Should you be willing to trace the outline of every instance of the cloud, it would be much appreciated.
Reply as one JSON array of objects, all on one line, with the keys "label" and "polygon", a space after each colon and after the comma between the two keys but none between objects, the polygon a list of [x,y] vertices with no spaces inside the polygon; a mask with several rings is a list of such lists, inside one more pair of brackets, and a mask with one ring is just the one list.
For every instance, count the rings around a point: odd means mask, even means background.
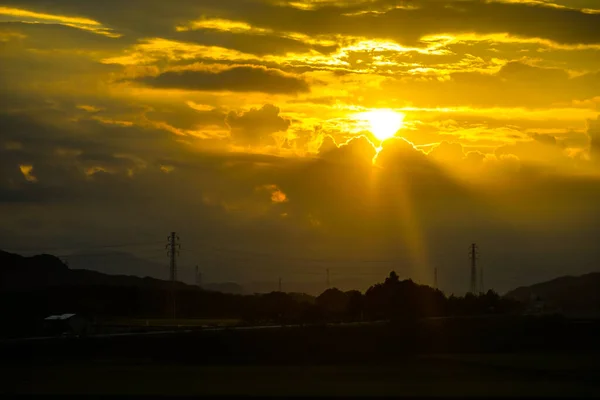
[{"label": "cloud", "polygon": [[334,140],[330,136],[326,136],[319,150],[319,156],[324,160],[339,164],[352,164],[356,166],[370,166],[374,157],[377,153],[375,147],[367,137],[363,136],[354,137],[338,146],[336,145]]},{"label": "cloud", "polygon": [[261,191],[265,191],[269,193],[271,202],[276,204],[279,203],[284,203],[288,201],[287,195],[275,184],[266,184],[268,185],[263,185],[256,188],[256,190]]},{"label": "cloud", "polygon": [[403,138],[398,138],[396,137],[385,140],[382,144],[382,148],[377,155],[375,163],[379,166],[392,169],[401,168],[418,168],[426,162],[426,154],[415,148],[414,145]]},{"label": "cloud", "polygon": [[226,118],[226,122],[229,126],[231,130],[231,138],[237,143],[243,145],[251,145],[270,144],[274,143],[272,135],[277,132],[283,132],[287,130],[292,122],[279,115],[280,109],[272,104],[266,104],[259,109],[253,108],[248,111],[239,114],[233,111],[228,114]]},{"label": "cloud", "polygon": [[[301,32],[307,35],[350,35],[371,38],[389,38],[405,44],[418,42],[419,38],[432,34],[473,32],[484,34],[507,32],[516,36],[532,38],[543,38],[561,43],[600,43],[600,37],[595,28],[598,24],[599,15],[587,13],[577,9],[559,8],[539,2],[489,2],[481,0],[456,1],[450,0],[432,2],[428,0],[413,0],[410,7],[398,7],[395,1],[341,3],[334,6],[301,9],[290,5],[300,2],[287,3],[287,7],[278,2],[262,1],[242,3],[236,0],[207,0],[200,3],[192,3],[186,0],[175,0],[167,5],[157,0],[133,0],[124,6],[108,0],[106,5],[67,0],[53,7],[42,1],[28,2],[31,11],[40,11],[53,8],[65,15],[83,15],[91,19],[138,37],[164,37],[171,36],[176,27],[189,24],[202,15],[218,20],[228,20],[257,29],[287,32]],[[5,3],[20,5],[23,1],[9,0]],[[138,10],[145,8],[144,18],[139,18]],[[118,5],[120,12],[112,12]],[[201,42],[202,35],[196,39]],[[190,32],[177,32],[183,34]]]},{"label": "cloud", "polygon": [[[141,0],[92,2],[76,0],[4,0],[4,8],[27,10],[30,14],[0,15],[0,85],[4,90],[0,100],[0,213],[3,217],[0,242],[9,244],[40,243],[65,246],[127,242],[131,236],[154,242],[175,229],[185,244],[201,243],[297,256],[356,259],[338,266],[341,275],[387,274],[391,268],[425,283],[434,265],[448,271],[444,289],[462,293],[468,280],[463,247],[477,240],[486,257],[486,277],[500,290],[544,275],[575,274],[596,268],[600,193],[598,166],[588,161],[600,158],[597,109],[600,92],[596,52],[599,42],[598,15],[537,2],[414,0],[399,9],[397,1],[337,1]],[[277,271],[296,280],[295,271],[320,274],[323,266],[283,263],[279,260],[238,260],[230,253],[208,255],[190,248],[180,266],[203,264],[214,279],[249,280]],[[393,108],[407,115],[400,136],[375,147],[368,134],[351,119],[353,114],[377,108]],[[123,35],[118,38],[80,27],[86,24]],[[386,259],[394,262],[367,263],[368,259]]]},{"label": "cloud", "polygon": [[0,7],[0,16],[22,22],[40,24],[59,24],[87,31],[97,34],[115,38],[120,37],[121,35],[112,31],[111,29],[104,27],[97,21],[85,18],[35,12],[24,9],[5,7]]},{"label": "cloud", "polygon": [[462,145],[458,143],[443,141],[438,145],[434,146],[427,155],[433,159],[438,159],[444,161],[453,162],[462,161],[465,157]]},{"label": "cloud", "polygon": [[[2,116],[3,140],[20,140],[22,148],[17,151],[0,146],[0,208],[7,217],[3,223],[10,236],[0,237],[5,243],[34,238],[49,243],[106,243],[106,237],[124,241],[132,233],[152,240],[175,228],[186,244],[198,241],[224,247],[243,247],[276,253],[283,247],[289,256],[356,257],[360,259],[396,259],[395,269],[424,282],[429,266],[439,263],[457,279],[446,284],[454,291],[463,290],[464,257],[454,256],[456,249],[477,238],[489,259],[489,278],[499,287],[510,287],[510,275],[502,261],[508,245],[513,253],[530,251],[523,246],[544,245],[553,249],[537,254],[544,264],[561,271],[559,263],[569,259],[571,251],[562,254],[548,243],[568,243],[588,254],[599,222],[594,211],[600,196],[599,181],[560,178],[551,175],[542,180],[516,174],[511,186],[500,186],[489,192],[478,188],[479,182],[457,182],[445,168],[401,138],[385,141],[373,165],[374,146],[364,137],[357,137],[340,146],[324,144],[320,158],[304,159],[261,156],[248,154],[204,153],[177,141],[173,135],[136,126],[105,125],[94,121],[79,121],[72,130],[39,124],[34,118],[22,118]],[[270,266],[293,276],[294,265],[268,260],[259,263],[222,257],[221,275],[226,272],[238,279],[256,279],[267,273],[259,268]],[[235,115],[233,127],[243,130],[263,127],[266,119],[276,124],[265,132],[288,127],[275,106],[266,106]],[[349,276],[358,271],[383,271],[392,267],[388,264],[346,263],[339,270]],[[411,238],[420,238],[420,245],[429,253],[431,264],[419,264]],[[35,165],[36,185],[25,182],[17,165]],[[141,162],[122,154],[133,153],[147,165],[129,177],[127,171]],[[519,161],[514,155],[500,155],[496,162],[505,162],[507,168]],[[52,152],[57,146],[77,148],[82,152]],[[212,259],[194,253],[193,258],[210,267]],[[566,239],[552,237],[552,226],[560,227]],[[85,170],[97,168],[91,179],[86,179]],[[44,205],[28,209],[25,204]],[[189,225],[190,219],[203,222]],[[514,202],[516,196],[527,201]]]},{"label": "cloud", "polygon": [[260,92],[275,94],[293,94],[309,91],[309,86],[304,80],[277,70],[244,66],[238,66],[214,72],[198,70],[166,71],[156,76],[139,77],[135,80],[152,87],[166,89],[174,89],[208,91]]},{"label": "cloud", "polygon": [[[418,0],[411,2],[411,7],[396,7],[397,2],[390,1],[353,3],[346,3],[337,7],[324,7],[303,9],[291,6],[285,7],[272,2],[254,3],[251,7],[245,6],[232,7],[232,3],[226,1],[206,3],[213,13],[234,20],[241,20],[252,26],[274,30],[303,32],[311,35],[322,34],[334,34],[353,35],[371,38],[378,37],[391,38],[403,44],[417,43],[421,37],[437,33],[452,33],[475,32],[484,34],[509,32],[514,35],[532,38],[544,38],[561,43],[599,43],[600,37],[594,29],[598,22],[599,15],[586,13],[575,9],[557,8],[541,3],[511,2],[488,2],[481,0],[455,1],[451,0],[441,1]],[[559,25],[563,29],[555,29]],[[533,19],[536,23],[530,24]]]},{"label": "cloud", "polygon": [[554,170],[558,169],[563,170],[571,170],[575,166],[573,158],[569,157],[565,149],[557,144],[556,138],[550,135],[545,135],[533,134],[533,140],[526,140],[498,147],[495,151],[496,156],[500,158],[503,156],[514,156],[519,160],[533,167],[549,169]]},{"label": "cloud", "polygon": [[314,50],[322,54],[329,54],[337,50],[338,46],[334,44],[325,45],[316,43],[312,43],[290,37],[283,37],[278,35],[273,32],[264,32],[260,30],[256,33],[249,28],[248,30],[234,31],[233,32],[223,31],[203,30],[199,31],[195,30],[180,31],[176,34],[172,35],[172,39],[193,43],[200,43],[204,45],[228,48],[239,51],[243,53],[262,56],[267,55],[280,55],[284,56],[289,53],[307,53]]},{"label": "cloud", "polygon": [[600,94],[600,80],[597,73],[588,73],[571,78],[565,70],[557,68],[549,68],[533,66],[514,61],[503,65],[496,73],[468,72],[454,72],[447,74],[443,80],[432,77],[417,79],[407,77],[389,78],[381,84],[381,92],[391,93],[409,104],[421,107],[459,106],[484,107],[523,107],[534,108],[570,105],[571,101],[590,99]]},{"label": "cloud", "polygon": [[318,154],[322,156],[326,155],[328,153],[337,149],[338,147],[333,137],[329,135],[324,136],[324,137],[318,150]]},{"label": "cloud", "polygon": [[553,136],[548,134],[541,134],[535,133],[531,136],[535,141],[548,145],[556,145],[557,143],[556,137]]},{"label": "cloud", "polygon": [[28,165],[22,164],[18,166],[25,179],[29,182],[37,182],[37,178],[33,175],[33,165]]},{"label": "cloud", "polygon": [[590,139],[590,155],[591,159],[597,163],[600,163],[600,116],[595,120],[589,120],[588,122],[587,133]]},{"label": "cloud", "polygon": [[188,130],[201,129],[204,127],[226,128],[225,120],[226,114],[223,110],[216,108],[211,108],[198,110],[187,104],[167,104],[152,108],[145,113],[146,117],[153,121],[164,122],[179,129]]}]

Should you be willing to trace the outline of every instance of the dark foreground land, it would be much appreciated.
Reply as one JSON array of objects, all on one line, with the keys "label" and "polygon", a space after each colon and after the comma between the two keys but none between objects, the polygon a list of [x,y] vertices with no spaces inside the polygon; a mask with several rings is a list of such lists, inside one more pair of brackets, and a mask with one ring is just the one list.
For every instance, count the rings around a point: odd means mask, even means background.
[{"label": "dark foreground land", "polygon": [[2,393],[105,394],[196,394],[317,395],[552,396],[600,396],[600,325],[596,322],[579,323],[555,320],[432,320],[416,325],[395,325],[303,327],[257,330],[233,330],[189,332],[155,335],[43,340],[3,343],[0,373],[3,378]]}]

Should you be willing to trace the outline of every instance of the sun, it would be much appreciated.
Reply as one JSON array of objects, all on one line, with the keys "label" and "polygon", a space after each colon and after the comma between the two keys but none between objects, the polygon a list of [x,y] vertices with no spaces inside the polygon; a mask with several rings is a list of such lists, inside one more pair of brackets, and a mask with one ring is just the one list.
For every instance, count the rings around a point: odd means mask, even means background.
[{"label": "sun", "polygon": [[379,109],[376,110],[360,113],[360,118],[367,121],[370,125],[370,129],[373,134],[378,140],[383,141],[396,135],[396,132],[403,127],[403,123],[405,116],[403,113],[398,112],[388,109]]}]

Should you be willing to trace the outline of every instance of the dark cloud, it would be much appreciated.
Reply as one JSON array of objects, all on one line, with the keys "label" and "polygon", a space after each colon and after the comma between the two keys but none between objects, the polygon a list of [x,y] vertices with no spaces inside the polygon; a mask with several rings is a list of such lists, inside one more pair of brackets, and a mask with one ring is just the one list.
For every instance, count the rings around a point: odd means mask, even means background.
[{"label": "dark cloud", "polygon": [[106,52],[123,50],[127,47],[136,43],[136,39],[128,36],[114,37],[109,37],[74,27],[55,23],[48,23],[36,24],[17,22],[0,22],[0,31],[12,32],[22,34],[19,38],[19,43],[29,48],[52,49],[59,51],[72,50],[92,49],[96,52]]},{"label": "dark cloud", "polygon": [[[600,15],[587,13],[572,9],[561,9],[534,3],[487,2],[482,0],[443,1],[416,0],[412,1],[413,8],[391,8],[397,2],[388,0],[371,3],[354,3],[345,7],[324,6],[313,10],[303,10],[291,7],[281,7],[267,1],[249,0],[206,0],[199,2],[188,0],[178,0],[167,3],[156,0],[131,0],[125,5],[115,0],[107,0],[101,4],[69,0],[58,3],[48,0],[7,0],[4,4],[19,7],[27,7],[39,12],[58,13],[83,16],[95,19],[123,34],[152,37],[169,35],[176,26],[204,16],[241,20],[257,26],[290,32],[301,32],[311,34],[343,34],[370,37],[390,38],[406,44],[417,42],[420,37],[428,34],[473,32],[480,33],[509,33],[524,37],[549,39],[562,43],[575,44],[579,43],[590,44],[600,42],[600,34],[596,28],[600,23]],[[358,13],[368,9],[383,11],[376,13]],[[144,9],[144,18],[139,17],[140,9]]]},{"label": "dark cloud", "polygon": [[239,114],[233,111],[227,115],[226,121],[231,130],[231,137],[236,143],[244,145],[250,145],[271,144],[275,142],[272,139],[272,134],[278,132],[286,131],[289,127],[291,123],[289,120],[284,118],[279,115],[279,108],[271,104],[267,104],[259,109],[254,108],[246,112]]},{"label": "dark cloud", "polygon": [[170,71],[161,73],[157,76],[140,77],[137,81],[156,88],[177,89],[207,91],[261,92],[276,94],[293,94],[309,91],[309,86],[303,79],[283,73],[277,70],[242,66],[238,66],[216,72],[197,70]]},{"label": "dark cloud", "polygon": [[[239,7],[237,16],[253,24],[285,30],[300,31],[314,34],[339,33],[371,37],[385,37],[395,39],[402,43],[414,43],[424,35],[444,32],[451,33],[467,32],[488,33],[502,33],[506,32],[520,36],[550,39],[562,43],[599,43],[600,35],[595,28],[600,22],[600,15],[583,13],[577,10],[560,9],[529,3],[487,2],[481,0],[463,1],[434,1],[422,0],[411,2],[416,8],[395,8],[383,13],[375,13],[347,15],[362,8],[383,6],[396,3],[389,1],[379,2],[372,6],[367,5],[355,5],[345,8],[325,7],[315,10],[303,10],[269,6]],[[236,14],[235,8],[227,13]]]},{"label": "dark cloud", "polygon": [[151,120],[161,122],[165,122],[175,127],[188,130],[208,126],[214,126],[226,128],[225,119],[227,113],[217,108],[210,110],[197,110],[185,104],[179,105],[168,104],[170,105],[156,106],[144,114]]},{"label": "dark cloud", "polygon": [[531,136],[534,140],[547,145],[556,145],[557,143],[556,137],[553,136],[548,134],[541,134],[535,133]]},{"label": "dark cloud", "polygon": [[270,54],[283,55],[290,53],[302,53],[314,50],[324,54],[329,54],[337,50],[338,46],[334,45],[330,46],[316,45],[284,37],[280,37],[273,35],[255,35],[244,33],[236,33],[205,30],[197,31],[184,31],[168,36],[170,39],[211,46],[215,46],[232,49],[248,54],[253,54],[262,56]]},{"label": "dark cloud", "polygon": [[569,78],[567,71],[555,68],[541,68],[517,62],[509,62],[501,68],[499,72],[496,75],[500,80],[521,81],[529,84],[538,85],[554,81],[563,81]]},{"label": "dark cloud", "polygon": [[330,136],[326,136],[319,150],[319,154],[322,159],[331,162],[341,164],[349,164],[354,167],[361,166],[369,166],[377,153],[375,147],[367,137],[363,136],[354,137],[347,142],[342,144],[338,147]]},{"label": "dark cloud", "polygon": [[418,150],[408,141],[402,138],[390,138],[382,143],[382,149],[378,154],[376,160],[376,164],[384,168],[396,169],[397,168],[417,168],[424,164],[427,156],[422,151]]}]

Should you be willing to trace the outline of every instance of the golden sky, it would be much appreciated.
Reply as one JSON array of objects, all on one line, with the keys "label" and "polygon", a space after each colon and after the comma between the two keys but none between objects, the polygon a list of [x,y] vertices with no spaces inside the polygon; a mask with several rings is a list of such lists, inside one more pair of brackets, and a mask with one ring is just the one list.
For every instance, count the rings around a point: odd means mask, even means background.
[{"label": "golden sky", "polygon": [[[316,258],[349,257],[357,262],[337,265],[340,276],[370,282],[377,278],[360,274],[386,274],[394,267],[401,276],[431,284],[432,268],[439,267],[447,289],[459,292],[468,287],[466,249],[475,240],[486,253],[487,278],[501,290],[561,274],[579,274],[597,268],[600,257],[596,244],[600,229],[600,4],[595,0],[105,0],[0,0],[0,212],[5,223],[0,229],[0,240],[15,248],[112,242],[161,237],[174,229],[187,239],[188,263],[214,263],[215,256],[199,250],[200,242],[233,249],[260,249],[269,254],[310,256]],[[248,261],[223,259],[214,269],[215,279],[245,280],[272,273],[267,264],[293,280],[307,279],[304,273],[324,268],[327,263],[291,266],[273,258]],[[396,260],[378,264],[360,263],[365,260]]]}]

